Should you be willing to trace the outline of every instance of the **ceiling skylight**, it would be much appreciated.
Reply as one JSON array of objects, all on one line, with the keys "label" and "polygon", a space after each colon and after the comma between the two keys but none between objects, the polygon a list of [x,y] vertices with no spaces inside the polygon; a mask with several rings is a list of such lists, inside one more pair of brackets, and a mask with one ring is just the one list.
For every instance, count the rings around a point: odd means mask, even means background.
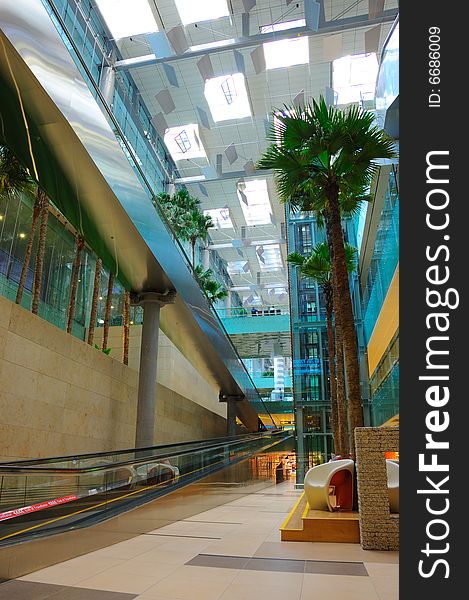
[{"label": "ceiling skylight", "polygon": [[245,275],[250,270],[248,261],[229,261],[227,264],[227,270],[230,275]]},{"label": "ceiling skylight", "polygon": [[187,159],[206,157],[206,153],[202,143],[199,137],[199,130],[197,124],[190,124],[183,126],[170,128],[166,130],[164,137],[164,141],[172,157],[175,161]]},{"label": "ceiling skylight", "polygon": [[99,9],[111,33],[115,39],[119,39],[145,33],[155,32],[159,30],[153,14],[149,5],[148,0],[121,0],[96,0]]},{"label": "ceiling skylight", "polygon": [[359,102],[363,96],[369,96],[374,93],[378,71],[378,61],[375,53],[361,54],[348,56],[337,59],[333,61],[333,88],[337,95],[337,104],[347,104],[353,102]]},{"label": "ceiling skylight", "polygon": [[276,23],[260,27],[260,33],[268,33],[277,31],[281,31],[295,28],[304,27],[306,26],[306,19],[300,19],[296,20],[289,21]]},{"label": "ceiling skylight", "polygon": [[203,50],[215,48],[230,45],[236,41],[233,37],[229,39],[225,39],[207,43],[195,45],[196,46],[190,46],[189,50],[193,52]]},{"label": "ceiling skylight", "polygon": [[205,84],[204,93],[210,108],[213,120],[216,122],[233,119],[239,119],[251,116],[251,111],[245,83],[245,76],[241,73],[234,74],[208,79]]},{"label": "ceiling skylight", "polygon": [[256,252],[258,256],[259,264],[261,271],[269,271],[278,270],[282,268],[283,266],[280,248],[279,244],[275,244],[268,246],[260,246],[256,247]]},{"label": "ceiling skylight", "polygon": [[264,179],[255,179],[238,184],[237,192],[241,207],[243,211],[247,226],[271,224],[271,219],[272,211],[267,186],[267,181]]},{"label": "ceiling skylight", "polygon": [[176,6],[183,25],[186,25],[199,22],[213,20],[229,15],[227,0],[204,0],[200,1],[196,0],[175,0]]},{"label": "ceiling skylight", "polygon": [[224,208],[214,209],[208,209],[203,211],[205,216],[210,216],[213,224],[213,229],[234,228],[230,217],[230,213],[229,208],[225,207]]},{"label": "ceiling skylight", "polygon": [[[309,63],[309,41],[307,36],[293,38],[270,42],[263,44],[264,54],[267,70]],[[267,25],[260,28],[260,33],[267,33],[286,30],[294,28],[303,27],[306,25],[305,18],[297,20]]]}]

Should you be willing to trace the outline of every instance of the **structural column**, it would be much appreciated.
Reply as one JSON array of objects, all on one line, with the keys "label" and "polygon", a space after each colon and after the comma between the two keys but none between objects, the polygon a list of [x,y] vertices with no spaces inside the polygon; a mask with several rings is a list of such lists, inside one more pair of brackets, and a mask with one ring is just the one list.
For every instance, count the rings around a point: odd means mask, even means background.
[{"label": "structural column", "polygon": [[303,411],[303,407],[296,407],[295,414],[296,442],[297,465],[296,474],[296,484],[303,484],[306,472],[305,463],[304,432]]},{"label": "structural column", "polygon": [[236,406],[237,400],[233,399],[227,399],[227,435],[231,437],[236,435],[236,426],[237,408]]},{"label": "structural column", "polygon": [[235,436],[237,433],[236,421],[237,415],[237,402],[246,398],[242,395],[236,395],[220,393],[219,398],[220,402],[226,402],[227,406],[227,436]]},{"label": "structural column", "polygon": [[174,302],[175,292],[171,291],[166,293],[148,292],[139,295],[138,302],[143,308],[144,312],[141,343],[140,363],[135,443],[135,447],[148,447],[154,445],[154,431],[157,383],[157,363],[159,330],[160,310],[164,305]]}]

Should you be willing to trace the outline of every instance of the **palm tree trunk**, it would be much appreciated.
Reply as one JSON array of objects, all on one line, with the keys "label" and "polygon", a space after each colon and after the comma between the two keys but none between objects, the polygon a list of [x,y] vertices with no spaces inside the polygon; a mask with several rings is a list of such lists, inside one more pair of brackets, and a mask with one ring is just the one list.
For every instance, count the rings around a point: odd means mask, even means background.
[{"label": "palm tree trunk", "polygon": [[75,311],[76,297],[77,286],[80,269],[82,251],[84,246],[84,239],[78,234],[76,241],[76,252],[72,272],[69,301],[68,306],[67,325],[66,329],[67,333],[71,333],[72,329],[73,319]]},{"label": "palm tree trunk", "polygon": [[336,314],[339,314],[344,351],[348,398],[348,405],[351,440],[351,450],[352,458],[355,458],[354,428],[363,427],[363,411],[361,397],[357,339],[349,285],[349,277],[346,264],[337,183],[332,183],[327,190],[329,208],[326,214],[326,218],[329,222],[329,229],[331,237],[333,252],[332,260],[333,276],[337,293],[337,301],[334,297]]},{"label": "palm tree trunk", "polygon": [[[349,431],[347,413],[347,399],[345,378],[344,355],[341,319],[341,312],[335,308],[341,303],[339,301],[336,282],[333,268],[332,271],[332,286],[333,298],[332,303],[335,319],[335,351],[336,363],[335,367],[337,380],[337,412],[339,435],[339,442],[338,453],[347,458],[350,452],[349,443]],[[330,228],[330,221],[325,214],[326,233],[331,264],[332,266],[333,262],[334,250],[332,244],[332,234]]]},{"label": "palm tree trunk", "polygon": [[337,401],[339,429],[340,440],[339,445],[339,452],[344,458],[348,458],[350,453],[348,420],[347,415],[346,390],[345,377],[343,344],[341,324],[339,313],[335,310],[335,345],[336,365],[337,387]]},{"label": "palm tree trunk", "polygon": [[103,331],[102,350],[106,350],[107,349],[109,330],[110,315],[112,300],[112,293],[114,281],[114,276],[112,272],[110,272],[109,277],[107,294],[106,301],[104,321]]},{"label": "palm tree trunk", "polygon": [[124,313],[123,336],[123,356],[122,360],[123,364],[128,365],[129,349],[130,325],[130,292],[127,290],[125,290],[124,295]]},{"label": "palm tree trunk", "polygon": [[192,266],[194,270],[195,268],[195,249],[196,239],[192,238],[191,240],[192,256]]},{"label": "palm tree trunk", "polygon": [[337,389],[335,367],[335,352],[334,343],[333,324],[332,317],[333,313],[332,298],[328,298],[330,294],[326,293],[327,335],[329,363],[330,386],[331,408],[331,427],[333,435],[334,447],[334,451],[337,455],[341,453],[340,426],[338,418]]},{"label": "palm tree trunk", "polygon": [[94,339],[94,334],[97,315],[98,303],[100,278],[102,265],[102,261],[98,258],[96,262],[94,281],[92,301],[91,308],[90,321],[88,333],[88,344],[92,346]]},{"label": "palm tree trunk", "polygon": [[42,284],[42,278],[46,239],[49,208],[49,200],[46,194],[42,191],[40,201],[40,213],[41,219],[39,231],[38,245],[36,257],[32,302],[32,314],[38,314],[39,303]]},{"label": "palm tree trunk", "polygon": [[27,274],[31,257],[33,244],[39,216],[40,212],[40,195],[44,193],[41,188],[38,188],[34,205],[31,226],[29,234],[28,241],[23,261],[21,274],[15,302],[19,305],[21,303],[27,276]]}]

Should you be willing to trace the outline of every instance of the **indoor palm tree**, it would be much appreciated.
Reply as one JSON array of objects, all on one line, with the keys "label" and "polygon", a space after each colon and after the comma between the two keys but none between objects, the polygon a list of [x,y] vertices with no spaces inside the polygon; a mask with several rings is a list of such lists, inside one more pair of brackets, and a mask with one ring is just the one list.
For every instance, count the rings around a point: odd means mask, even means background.
[{"label": "indoor palm tree", "polygon": [[214,272],[210,269],[204,270],[200,264],[194,270],[195,276],[201,287],[209,299],[213,302],[225,299],[228,295],[227,290],[218,282],[212,278]]},{"label": "indoor palm tree", "polygon": [[[334,340],[333,317],[334,306],[333,301],[332,268],[329,251],[328,242],[321,242],[314,247],[308,258],[298,253],[290,253],[287,261],[298,267],[302,276],[311,278],[316,280],[324,293],[327,322],[327,331],[330,379],[331,407],[331,417],[335,452],[347,457],[349,451],[347,416],[345,390],[343,357],[341,351],[341,335],[336,325],[336,332],[339,340],[338,349],[337,374],[335,367],[336,354]],[[356,266],[356,249],[346,243],[345,252],[348,273],[352,273]]]},{"label": "indoor palm tree", "polygon": [[275,126],[270,135],[271,143],[260,160],[259,169],[274,169],[277,186],[281,200],[298,209],[316,211],[324,216],[332,264],[335,307],[337,317],[341,323],[345,359],[352,448],[354,456],[354,429],[363,425],[363,413],[361,397],[357,339],[351,300],[341,221],[340,197],[361,195],[369,185],[377,168],[376,160],[380,158],[391,158],[395,155],[393,142],[384,132],[374,125],[374,114],[353,106],[344,111],[327,105],[322,96],[318,102],[314,101],[304,107],[287,107],[282,111],[275,111]]},{"label": "indoor palm tree", "polygon": [[184,218],[187,212],[197,209],[200,205],[200,200],[189,193],[187,189],[181,188],[175,192],[172,196],[165,192],[158,194],[156,197],[157,202],[163,211],[176,235],[179,235],[184,224]]},{"label": "indoor palm tree", "polygon": [[87,341],[89,345],[93,345],[95,328],[98,308],[99,292],[100,281],[102,265],[102,260],[98,258],[96,262],[94,279],[92,300],[91,305],[90,321],[88,333],[88,339]]},{"label": "indoor palm tree", "polygon": [[34,314],[38,314],[40,296],[42,287],[43,271],[44,260],[48,221],[49,209],[49,198],[42,190],[40,194],[38,191],[40,218],[40,222],[38,240],[38,245],[36,255],[32,297],[32,305],[31,310]]},{"label": "indoor palm tree", "polygon": [[110,322],[110,318],[112,306],[112,297],[114,282],[114,275],[111,271],[109,274],[107,293],[105,306],[105,310],[103,328],[102,351],[108,350],[107,346],[108,342]]},{"label": "indoor palm tree", "polygon": [[83,238],[81,235],[77,235],[76,240],[76,251],[72,271],[69,300],[68,306],[67,323],[66,329],[67,333],[71,333],[74,315],[75,314],[76,296],[80,271],[82,253],[85,243]]},{"label": "indoor palm tree", "polygon": [[17,159],[10,149],[5,146],[0,146],[0,193],[3,197],[10,198],[20,198],[24,195],[35,197],[32,220],[25,252],[16,298],[16,303],[20,304],[22,299],[32,252],[33,244],[40,211],[41,196],[44,192],[38,187],[27,171]]},{"label": "indoor palm tree", "polygon": [[122,360],[123,364],[128,365],[129,352],[130,332],[130,291],[126,290],[124,291],[123,324],[123,349]]},{"label": "indoor palm tree", "polygon": [[190,242],[191,247],[192,267],[195,268],[195,247],[198,239],[205,241],[208,239],[208,229],[213,226],[213,224],[210,216],[206,216],[197,208],[189,210],[184,216],[181,229],[179,234],[182,239]]}]

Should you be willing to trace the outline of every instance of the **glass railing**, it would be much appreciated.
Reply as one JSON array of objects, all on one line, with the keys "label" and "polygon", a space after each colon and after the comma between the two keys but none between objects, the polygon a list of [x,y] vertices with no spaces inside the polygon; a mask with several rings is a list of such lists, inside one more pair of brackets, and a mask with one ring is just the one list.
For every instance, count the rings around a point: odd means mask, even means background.
[{"label": "glass railing", "polygon": [[287,439],[291,433],[278,430],[235,437],[140,449],[132,449],[116,452],[35,460],[0,464],[0,545],[7,544],[59,532],[69,528],[96,523],[174,489],[196,481],[214,472],[236,463],[265,450]]}]

